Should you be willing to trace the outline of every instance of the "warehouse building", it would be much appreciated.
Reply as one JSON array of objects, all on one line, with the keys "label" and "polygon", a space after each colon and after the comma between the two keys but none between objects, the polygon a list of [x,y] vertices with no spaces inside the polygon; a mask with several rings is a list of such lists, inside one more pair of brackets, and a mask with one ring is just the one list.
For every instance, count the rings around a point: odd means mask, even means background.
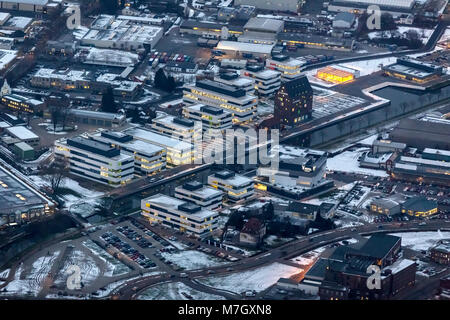
[{"label": "warehouse building", "polygon": [[327,9],[331,12],[348,12],[357,14],[361,14],[365,12],[369,6],[374,5],[378,6],[382,12],[386,12],[391,14],[395,18],[405,14],[413,13],[415,8],[416,0],[331,0],[328,5]]},{"label": "warehouse building", "polygon": [[15,127],[10,127],[5,129],[5,132],[12,137],[17,139],[28,144],[33,147],[37,147],[38,146],[40,142],[40,138],[35,133],[28,129],[24,126],[13,126]]},{"label": "warehouse building", "polygon": [[277,41],[277,35],[284,30],[284,21],[282,20],[262,18],[252,18],[244,25],[244,33],[238,39],[239,42],[243,42],[259,44],[275,44]]},{"label": "warehouse building", "polygon": [[256,7],[257,9],[271,11],[277,11],[284,12],[297,13],[301,6],[300,7],[301,0],[263,0],[265,1],[257,0],[235,0],[233,5],[247,5]]},{"label": "warehouse building", "polygon": [[149,220],[149,222],[155,222],[183,232],[189,233],[201,238],[211,235],[212,232],[217,229],[217,221],[218,213],[207,209],[202,208],[196,204],[161,194],[158,194],[141,200],[141,214]]},{"label": "warehouse building", "polygon": [[213,81],[209,80],[201,80],[196,82],[195,86],[191,85],[185,86],[183,92],[183,100],[189,103],[199,103],[223,109],[232,113],[233,118],[233,122],[248,122],[252,120],[256,112],[256,108],[258,100],[259,99],[255,96],[247,94],[244,89],[237,89],[234,87]]},{"label": "warehouse building", "polygon": [[222,34],[226,34],[229,36],[235,36],[237,37],[243,34],[243,30],[242,26],[237,26],[225,24],[210,23],[206,22],[202,22],[194,20],[184,20],[180,26],[180,33],[192,34],[201,36],[207,38],[220,38]]},{"label": "warehouse building", "polygon": [[175,197],[179,199],[185,200],[192,203],[210,210],[214,210],[220,208],[222,205],[223,196],[223,192],[214,188],[203,184],[197,181],[192,181],[185,184],[181,186],[175,187]]},{"label": "warehouse building", "polygon": [[166,168],[166,150],[159,146],[139,140],[133,139],[132,136],[121,132],[107,131],[103,131],[99,134],[92,135],[92,139],[104,143],[108,144],[119,149],[123,152],[129,154],[134,155],[134,173],[140,175],[152,175]]},{"label": "warehouse building", "polygon": [[103,143],[90,139],[82,137],[75,137],[68,139],[63,139],[55,141],[55,147],[54,151],[55,157],[59,160],[66,159],[69,165],[69,171],[73,174],[91,180],[114,187],[119,187],[131,181],[134,173],[134,155],[123,153],[118,149],[108,144]]},{"label": "warehouse building", "polygon": [[353,51],[356,42],[352,39],[346,39],[327,37],[315,35],[308,34],[290,33],[285,32],[278,35],[278,40],[280,44],[285,44],[288,46],[302,46],[310,48],[331,50],[346,51]]},{"label": "warehouse building", "polygon": [[265,59],[270,57],[275,44],[261,44],[241,42],[231,41],[220,41],[215,49],[223,52],[228,55],[229,55],[233,58],[246,58],[257,57]]}]

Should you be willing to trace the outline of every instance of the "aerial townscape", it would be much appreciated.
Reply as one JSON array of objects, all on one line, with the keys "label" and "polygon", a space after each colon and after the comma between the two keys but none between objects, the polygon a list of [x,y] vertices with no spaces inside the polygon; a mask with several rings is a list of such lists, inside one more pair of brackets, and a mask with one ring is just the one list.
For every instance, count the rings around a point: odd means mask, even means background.
[{"label": "aerial townscape", "polygon": [[194,300],[246,300],[249,304],[274,300],[450,300],[450,5],[448,0],[0,0],[0,300],[182,300],[184,304]]}]

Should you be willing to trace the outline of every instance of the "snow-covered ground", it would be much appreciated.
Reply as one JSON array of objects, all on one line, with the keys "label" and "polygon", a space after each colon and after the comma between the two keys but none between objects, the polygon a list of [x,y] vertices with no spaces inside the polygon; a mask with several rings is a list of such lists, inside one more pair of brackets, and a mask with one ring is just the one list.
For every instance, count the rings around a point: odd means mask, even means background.
[{"label": "snow-covered ground", "polygon": [[100,274],[100,269],[95,263],[92,257],[88,256],[83,252],[79,250],[73,250],[70,254],[66,260],[65,259],[64,265],[59,272],[57,278],[56,276],[55,283],[58,284],[65,283],[69,275],[68,270],[70,266],[75,265],[79,267],[80,269],[81,282],[86,286],[96,279],[97,279]]},{"label": "snow-covered ground", "polygon": [[173,253],[164,252],[160,254],[167,260],[178,266],[186,269],[187,270],[199,269],[204,268],[218,266],[227,263],[227,261],[214,256],[209,255],[199,251],[190,250]]},{"label": "snow-covered ground", "polygon": [[365,168],[360,168],[359,165],[358,158],[364,151],[368,151],[368,148],[361,148],[354,151],[346,151],[335,156],[327,159],[327,169],[340,172],[344,172],[361,174],[382,177],[387,177],[388,175],[385,171]]},{"label": "snow-covered ground", "polygon": [[360,71],[360,76],[365,76],[381,70],[381,66],[383,66],[397,62],[396,61],[396,57],[391,57],[387,58],[384,58],[358,61],[346,63],[341,64],[342,66],[347,67],[354,69],[356,69]]},{"label": "snow-covered ground", "polygon": [[106,269],[103,275],[106,276],[115,276],[124,274],[129,272],[130,268],[112,256],[92,241],[88,240],[82,244],[86,247],[95,255],[101,259],[105,264]]},{"label": "snow-covered ground", "polygon": [[9,295],[13,294],[19,296],[27,296],[25,295],[37,296],[41,289],[44,281],[49,274],[54,263],[60,252],[61,251],[55,251],[57,252],[50,253],[50,255],[41,256],[33,262],[30,272],[26,272],[23,264],[16,271],[14,278],[4,289],[7,290],[0,292],[0,295]]},{"label": "snow-covered ground", "polygon": [[269,246],[278,246],[282,244],[293,240],[293,238],[286,238],[278,237],[274,235],[271,235],[264,239],[264,243]]},{"label": "snow-covered ground", "polygon": [[401,245],[417,251],[427,250],[431,247],[436,244],[437,241],[444,239],[450,239],[450,232],[444,232],[438,231],[434,232],[417,232],[397,233],[391,234],[402,238]]},{"label": "snow-covered ground", "polygon": [[418,35],[420,39],[424,44],[427,43],[432,34],[434,30],[432,29],[424,29],[413,27],[404,26],[400,26],[397,30],[389,31],[380,31],[370,32],[368,35],[370,39],[381,38],[407,38],[407,36],[408,32],[413,31],[417,32]]},{"label": "snow-covered ground", "polygon": [[177,282],[173,283],[166,283],[154,286],[145,291],[140,295],[139,294],[138,300],[223,300],[224,297],[198,291],[188,286],[181,282]]},{"label": "snow-covered ground", "polygon": [[281,278],[288,278],[296,274],[300,273],[302,269],[282,264],[277,262],[257,269],[225,276],[218,276],[198,280],[204,284],[214,288],[228,291],[240,294],[245,291],[252,290],[259,292],[264,290],[276,283]]}]

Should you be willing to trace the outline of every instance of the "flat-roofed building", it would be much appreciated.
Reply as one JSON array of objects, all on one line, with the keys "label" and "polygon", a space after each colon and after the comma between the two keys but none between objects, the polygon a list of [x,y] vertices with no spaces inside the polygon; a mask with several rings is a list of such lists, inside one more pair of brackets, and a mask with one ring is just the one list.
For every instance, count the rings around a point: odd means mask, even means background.
[{"label": "flat-roofed building", "polygon": [[284,83],[282,85],[275,95],[275,104],[274,117],[280,125],[294,126],[300,123],[311,119],[312,115],[313,91],[311,86],[306,76],[304,75]]},{"label": "flat-roofed building", "polygon": [[16,112],[34,113],[40,111],[42,111],[45,105],[44,101],[15,94],[2,95],[1,100],[2,104],[6,106]]},{"label": "flat-roofed building", "polygon": [[220,41],[215,49],[221,51],[230,56],[234,58],[259,57],[264,59],[269,58],[274,47],[276,43],[270,44],[262,44],[242,42],[230,41]]},{"label": "flat-roofed building", "polygon": [[90,89],[93,81],[94,81],[91,72],[83,70],[73,70],[69,68],[59,70],[48,68],[40,68],[33,74],[30,80],[30,84],[35,87],[44,88],[55,88],[63,90],[84,89]]},{"label": "flat-roofed building", "polygon": [[19,224],[33,222],[52,215],[54,213],[55,203],[53,202],[38,190],[18,178],[13,172],[2,166],[0,166],[0,228],[11,226]]},{"label": "flat-roofed building", "polygon": [[275,55],[270,59],[266,59],[266,68],[278,71],[281,73],[281,79],[285,81],[293,79],[301,75],[301,68],[305,63],[299,60],[291,58],[288,56],[280,54],[281,55]]},{"label": "flat-roofed building", "polygon": [[149,175],[154,174],[166,168],[166,150],[162,147],[140,140],[136,140],[130,135],[120,132],[108,131],[104,130],[99,134],[91,135],[94,140],[109,144],[113,147],[119,148],[122,152],[134,155],[134,170],[135,174],[144,175]]},{"label": "flat-roofed building", "polygon": [[202,126],[201,122],[185,118],[167,115],[152,119],[151,128],[152,130],[175,139],[186,141],[192,143],[197,139],[201,138],[202,132]]},{"label": "flat-roofed building", "polygon": [[104,184],[114,187],[118,187],[131,181],[134,173],[134,156],[131,154],[123,153],[117,148],[113,147],[109,144],[96,141],[92,139],[81,137],[76,137],[68,139],[63,139],[55,141],[55,145],[54,154],[58,160],[66,159],[68,163],[70,172],[75,175]]},{"label": "flat-roofed building", "polygon": [[44,12],[46,8],[46,7],[49,3],[49,0],[4,0],[0,1],[0,7],[1,9],[12,10],[22,11],[37,12]]},{"label": "flat-roofed building", "polygon": [[425,83],[437,79],[444,74],[443,68],[442,66],[424,62],[412,58],[406,57],[400,57],[402,58],[397,58],[397,62],[386,66],[383,66],[382,69],[386,75],[401,79],[406,80],[412,81],[418,83]]},{"label": "flat-roofed building", "polygon": [[416,0],[333,0],[329,2],[327,9],[331,12],[349,12],[357,14],[361,14],[367,11],[367,10],[370,5],[375,5],[379,7],[382,12],[386,12],[391,14],[394,18],[402,15],[412,13],[415,6]]},{"label": "flat-roofed building", "polygon": [[198,237],[205,237],[211,235],[212,232],[217,229],[217,221],[218,213],[207,209],[204,209],[197,205],[183,200],[161,194],[158,194],[141,200],[141,214],[151,222],[157,223],[188,233],[192,234]]},{"label": "flat-roofed building", "polygon": [[28,144],[33,147],[34,147],[38,146],[40,142],[40,138],[35,133],[28,129],[24,126],[13,126],[15,127],[10,127],[5,129],[6,133],[12,137],[18,139],[22,142],[24,142]]},{"label": "flat-roofed building", "polygon": [[220,38],[222,34],[222,30],[225,28],[230,35],[239,36],[243,34],[243,30],[242,26],[237,26],[226,24],[222,24],[207,22],[203,22],[195,20],[184,20],[180,26],[180,33],[184,33],[198,35],[207,38]]},{"label": "flat-roofed building", "polygon": [[417,217],[427,217],[438,213],[438,205],[436,200],[430,200],[423,196],[418,196],[416,197],[412,197],[408,199],[402,204],[401,209],[402,213]]},{"label": "flat-roofed building", "polygon": [[126,121],[126,116],[122,114],[94,111],[78,109],[71,109],[70,114],[75,122],[99,127],[105,127],[109,128],[120,127],[124,125]]},{"label": "flat-roofed building", "polygon": [[241,77],[239,73],[235,72],[227,72],[219,75],[214,78],[214,81],[228,85],[234,87],[238,89],[243,89],[248,94],[254,94],[255,89],[254,80],[249,78]]},{"label": "flat-roofed building", "polygon": [[254,195],[254,184],[253,180],[244,176],[235,174],[233,171],[223,170],[212,175],[208,176],[208,184],[213,187],[224,192],[226,200],[233,203],[239,202],[248,199]]},{"label": "flat-roofed building", "polygon": [[206,106],[202,104],[194,104],[196,105],[187,106],[183,107],[183,116],[188,119],[191,119],[197,121],[201,121],[202,125],[202,129],[206,135],[209,131],[211,133],[215,130],[219,130],[221,131],[232,128],[232,114],[224,109],[210,106]]},{"label": "flat-roofed building", "polygon": [[209,186],[203,184],[197,181],[191,181],[193,182],[188,182],[181,186],[175,187],[175,197],[195,204],[210,210],[218,209],[222,206],[223,192]]},{"label": "flat-roofed building", "polygon": [[273,70],[264,69],[264,67],[257,65],[249,65],[244,69],[240,71],[242,77],[252,79],[254,83],[256,91],[260,96],[268,96],[272,95],[280,88],[281,82],[281,73]]},{"label": "flat-roofed building", "polygon": [[255,18],[250,18],[244,27],[244,34],[239,37],[238,40],[240,42],[245,42],[259,44],[275,44],[277,41],[277,36],[284,28],[284,22],[283,20],[254,17]]},{"label": "flat-roofed building", "polygon": [[259,0],[235,0],[234,3],[235,6],[240,5],[246,5],[253,6],[260,10],[277,11],[285,12],[298,13],[300,6],[301,1],[297,0],[267,0],[263,1]]},{"label": "flat-roofed building", "polygon": [[316,76],[317,78],[331,83],[338,84],[348,82],[354,80],[355,76],[355,74],[349,70],[345,70],[341,68],[329,66],[317,70]]},{"label": "flat-roofed building", "polygon": [[127,134],[133,136],[134,139],[143,141],[162,147],[166,150],[166,155],[167,163],[171,165],[175,165],[190,164],[194,162],[195,156],[195,151],[193,145],[190,143],[169,137],[165,135],[159,134],[149,130],[138,128],[131,128],[124,131]]},{"label": "flat-roofed building", "polygon": [[237,89],[231,86],[209,80],[201,80],[196,82],[196,85],[189,85],[184,87],[183,94],[183,100],[190,103],[200,103],[211,106],[221,108],[232,113],[233,117],[233,122],[248,122],[252,120],[255,115],[258,99],[256,96],[247,94],[244,89]]}]

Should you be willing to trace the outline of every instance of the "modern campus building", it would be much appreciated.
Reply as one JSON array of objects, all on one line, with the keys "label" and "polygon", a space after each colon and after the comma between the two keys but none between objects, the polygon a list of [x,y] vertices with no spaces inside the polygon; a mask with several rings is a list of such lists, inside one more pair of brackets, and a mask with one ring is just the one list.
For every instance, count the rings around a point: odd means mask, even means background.
[{"label": "modern campus building", "polygon": [[266,69],[262,66],[254,65],[249,65],[244,69],[240,71],[241,76],[245,78],[252,79],[257,93],[261,96],[268,96],[272,95],[280,88],[281,82],[281,76],[280,72],[275,71]]},{"label": "modern campus building", "polygon": [[124,131],[125,134],[131,135],[134,139],[146,142],[164,148],[166,151],[166,155],[167,163],[171,165],[191,164],[194,160],[195,155],[194,154],[195,151],[193,145],[190,143],[169,137],[161,134],[156,133],[152,131],[139,128],[131,128]]},{"label": "modern campus building", "polygon": [[280,54],[281,55],[275,55],[270,59],[266,59],[266,68],[267,68],[281,72],[281,80],[286,81],[291,80],[301,75],[301,68],[305,63],[301,61],[296,59],[291,58],[288,56]]},{"label": "modern campus building", "polygon": [[186,106],[183,109],[183,116],[188,119],[196,121],[201,121],[203,131],[206,132],[213,130],[223,130],[232,128],[232,113],[221,108],[214,107],[201,104],[194,104],[196,105]]},{"label": "modern campus building", "polygon": [[241,77],[239,73],[235,72],[227,72],[219,75],[214,78],[214,81],[240,89],[244,90],[247,94],[254,94],[255,88],[254,80],[249,78]]},{"label": "modern campus building", "polygon": [[52,201],[29,185],[17,178],[15,174],[14,174],[4,167],[0,165],[0,228],[36,221],[53,214],[55,205]]},{"label": "modern campus building", "polygon": [[256,108],[258,100],[259,99],[255,96],[247,94],[244,89],[237,89],[231,86],[209,80],[201,80],[196,82],[196,85],[189,85],[184,88],[183,93],[184,93],[183,100],[190,103],[200,103],[211,106],[221,108],[232,113],[233,117],[233,122],[247,122],[252,120],[256,112]]},{"label": "modern campus building", "polygon": [[175,197],[184,200],[191,202],[199,206],[212,210],[222,207],[223,196],[223,192],[209,186],[204,185],[197,181],[191,181],[193,182],[188,182],[181,186],[175,187]]},{"label": "modern campus building", "polygon": [[55,141],[55,147],[54,152],[56,157],[61,160],[66,159],[68,163],[70,172],[75,175],[114,187],[118,187],[131,181],[134,173],[134,156],[131,154],[123,153],[118,149],[108,144],[102,143],[89,138],[79,137],[73,137],[75,138],[63,139]]},{"label": "modern campus building", "polygon": [[198,139],[201,138],[202,132],[202,126],[200,122],[180,117],[168,116],[163,116],[153,119],[151,126],[152,130],[175,139],[186,141],[193,144],[194,139]]},{"label": "modern campus building", "polygon": [[207,209],[202,208],[196,204],[161,194],[158,194],[141,200],[142,215],[147,218],[150,222],[160,223],[162,224],[184,232],[190,233],[198,237],[202,237],[209,236],[217,227],[217,221],[218,213]]},{"label": "modern campus building", "polygon": [[100,142],[110,144],[110,146],[120,149],[124,153],[134,155],[134,168],[135,174],[146,175],[154,174],[166,168],[166,150],[159,146],[140,140],[136,140],[131,135],[121,132],[107,131],[103,131],[99,134],[92,135],[93,139]]},{"label": "modern campus building", "polygon": [[418,83],[425,83],[434,80],[439,79],[439,77],[443,75],[444,71],[442,66],[431,64],[407,57],[400,57],[402,58],[397,58],[397,62],[393,64],[381,67],[386,75],[405,80],[407,80]]},{"label": "modern campus building", "polygon": [[226,200],[233,203],[252,197],[254,193],[254,184],[253,180],[243,176],[235,174],[234,172],[226,170],[215,173],[215,174],[208,176],[208,184],[211,186],[224,192]]},{"label": "modern campus building", "polygon": [[312,88],[306,76],[302,76],[282,84],[282,85],[275,95],[275,104],[274,117],[280,125],[294,126],[311,118],[312,114],[313,92]]}]

